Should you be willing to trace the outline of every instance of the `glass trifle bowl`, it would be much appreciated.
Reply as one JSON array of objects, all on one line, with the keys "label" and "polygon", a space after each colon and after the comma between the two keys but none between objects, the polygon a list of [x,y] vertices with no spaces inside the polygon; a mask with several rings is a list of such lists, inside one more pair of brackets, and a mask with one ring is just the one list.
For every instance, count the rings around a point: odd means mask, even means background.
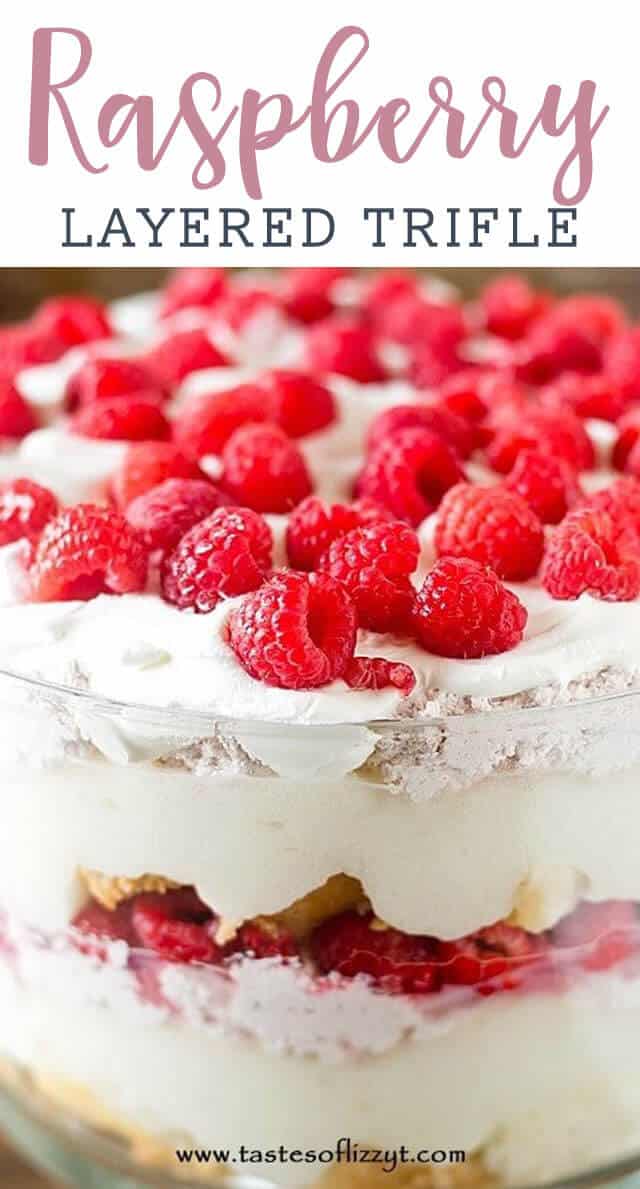
[{"label": "glass trifle bowl", "polygon": [[389,1182],[408,1189],[472,1182],[510,1189],[612,1178],[635,1169],[640,1149],[640,885],[636,838],[640,719],[640,335],[614,300],[580,295],[557,301],[514,278],[498,280],[470,307],[422,277],[313,270],[256,278],[189,269],[155,293],[105,307],[86,299],[53,301],[0,337],[0,766],[4,803],[0,881],[0,1037],[4,1125],[33,1160],[84,1189],[201,1183],[358,1189]]},{"label": "glass trifle bowl", "polygon": [[371,1184],[384,1172],[402,1185],[466,1181],[532,1186],[582,1174],[594,1180],[640,1164],[640,945],[637,843],[640,699],[633,691],[584,698],[567,705],[515,705],[408,720],[295,726],[236,721],[99,699],[91,694],[5,673],[0,684],[4,820],[0,891],[3,914],[0,1028],[6,1121],[34,1158],[84,1187],[252,1178],[272,1185]]}]

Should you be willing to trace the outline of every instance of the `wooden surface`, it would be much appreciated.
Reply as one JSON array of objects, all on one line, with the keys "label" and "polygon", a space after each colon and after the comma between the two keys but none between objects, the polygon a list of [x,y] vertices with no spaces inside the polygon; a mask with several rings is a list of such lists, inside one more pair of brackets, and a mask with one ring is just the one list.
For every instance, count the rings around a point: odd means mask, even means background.
[{"label": "wooden surface", "polygon": [[42,1174],[36,1172],[19,1158],[0,1135],[0,1186],[4,1189],[63,1189],[59,1182],[55,1182]]}]

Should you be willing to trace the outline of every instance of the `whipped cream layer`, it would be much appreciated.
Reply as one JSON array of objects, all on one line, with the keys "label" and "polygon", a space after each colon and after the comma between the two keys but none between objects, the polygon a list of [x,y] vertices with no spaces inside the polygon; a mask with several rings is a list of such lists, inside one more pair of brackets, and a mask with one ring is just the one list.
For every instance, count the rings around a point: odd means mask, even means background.
[{"label": "whipped cream layer", "polygon": [[[545,753],[538,750],[538,768],[497,770],[469,787],[448,788],[446,794],[419,801],[396,795],[383,779],[325,774],[312,781],[304,777],[305,766],[318,761],[305,746],[297,759],[302,776],[247,775],[247,760],[229,746],[223,770],[216,750],[185,749],[184,763],[134,763],[118,768],[102,759],[82,761],[78,737],[64,736],[53,709],[44,707],[19,737],[24,712],[4,720],[11,756],[3,755],[4,827],[10,842],[0,868],[0,903],[23,921],[50,930],[63,929],[87,897],[78,869],[87,868],[113,876],[162,875],[181,884],[194,884],[203,900],[224,917],[234,922],[283,909],[340,871],[360,879],[379,917],[404,931],[456,938],[515,913],[520,924],[541,931],[571,910],[579,898],[640,900],[636,839],[640,832],[639,755],[631,766],[601,775],[545,767]],[[607,746],[623,754],[629,736],[623,725],[618,735],[608,724]],[[318,755],[333,749],[332,734],[313,741]],[[429,777],[429,760],[416,768],[415,781],[420,787]],[[87,731],[98,737],[102,724],[86,720]],[[279,747],[296,751],[296,740],[284,739]],[[403,746],[402,765],[412,762]],[[511,741],[502,731],[503,748]]]},{"label": "whipped cream layer", "polygon": [[[482,1153],[488,1168],[514,1186],[550,1180],[636,1153],[640,1145],[640,1089],[636,1075],[640,1056],[640,985],[612,975],[594,977],[565,995],[495,996],[449,1017],[448,1021],[379,1055],[347,1060],[340,1066],[267,1051],[239,1035],[169,1020],[160,1010],[131,1003],[117,981],[105,987],[101,998],[79,1002],[69,978],[40,987],[19,982],[7,966],[0,967],[0,1045],[6,1056],[30,1068],[46,1092],[48,1085],[70,1117],[76,1114],[108,1129],[118,1125],[126,1135],[139,1130],[175,1146],[210,1146],[213,1119],[216,1145],[231,1148],[333,1148],[340,1135],[388,1148],[436,1146]],[[296,1186],[317,1180],[317,1166],[277,1165],[277,1183]],[[482,1070],[482,1093],[471,1072]]]}]

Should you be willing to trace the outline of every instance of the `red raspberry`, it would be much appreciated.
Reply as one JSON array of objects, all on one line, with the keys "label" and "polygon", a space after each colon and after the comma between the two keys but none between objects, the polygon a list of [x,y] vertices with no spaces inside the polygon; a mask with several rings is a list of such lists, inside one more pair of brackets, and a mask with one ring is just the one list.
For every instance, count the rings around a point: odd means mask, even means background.
[{"label": "red raspberry", "polygon": [[133,899],[131,915],[133,930],[141,945],[166,961],[182,963],[197,962],[209,964],[219,964],[223,958],[223,952],[214,939],[217,921],[213,913],[199,898],[193,888],[184,887],[162,893],[140,893]]},{"label": "red raspberry", "polygon": [[458,985],[478,985],[499,979],[499,985],[492,988],[503,990],[512,989],[520,985],[524,970],[540,965],[542,960],[548,955],[549,947],[547,939],[542,936],[530,934],[518,927],[502,922],[480,929],[466,937],[451,941],[438,941],[438,957],[442,964],[440,972],[443,982]]},{"label": "red raspberry", "polygon": [[543,524],[557,524],[562,520],[570,508],[576,504],[583,496],[576,473],[563,459],[554,457],[535,450],[523,450],[518,455],[512,469],[504,481],[504,487],[520,496],[534,512]]},{"label": "red raspberry", "polygon": [[620,418],[617,428],[618,434],[612,453],[612,462],[616,469],[623,471],[627,469],[627,464],[632,451],[640,437],[640,405],[632,408]]},{"label": "red raspberry", "polygon": [[592,373],[601,371],[603,360],[601,344],[588,329],[583,329],[579,324],[567,325],[557,314],[557,306],[550,313],[536,322],[528,336],[518,344],[514,357],[516,368],[516,377],[526,383],[540,385],[548,383],[565,371]]},{"label": "red raspberry", "polygon": [[494,570],[499,578],[512,581],[524,581],[536,573],[541,561],[544,545],[544,533],[538,517],[518,494],[500,487],[482,487],[460,483],[446,494],[439,509],[434,538],[437,555],[471,559]]},{"label": "red raspberry", "polygon": [[30,572],[31,599],[36,602],[92,598],[101,593],[121,594],[144,590],[147,576],[147,553],[143,544],[123,517],[109,508],[87,504],[80,504],[63,510],[46,525],[38,542]]},{"label": "red raspberry", "polygon": [[32,321],[32,327],[38,335],[55,339],[64,350],[75,346],[112,337],[113,331],[104,305],[93,298],[68,296],[46,300],[36,311]]},{"label": "red raspberry", "polygon": [[553,533],[548,543],[541,572],[541,581],[546,590],[556,599],[574,599],[585,592],[608,601],[630,601],[640,595],[640,541],[631,527],[626,533],[607,512],[586,508],[569,514]]},{"label": "red raspberry", "polygon": [[180,539],[196,524],[202,521],[224,502],[224,496],[213,484],[205,480],[169,478],[133,500],[126,509],[127,520],[144,541],[149,551],[161,550],[165,553],[175,547]]},{"label": "red raspberry", "polygon": [[614,336],[623,332],[627,326],[627,319],[623,308],[614,298],[597,294],[581,293],[565,298],[554,307],[554,320],[558,324],[570,327],[578,327],[595,341],[602,344]]},{"label": "red raspberry", "polygon": [[530,410],[517,417],[508,417],[498,428],[487,449],[487,458],[494,470],[505,475],[512,469],[518,455],[522,449],[536,449],[550,456],[563,459],[578,471],[591,469],[595,464],[595,453],[593,445],[580,419],[568,409],[557,409],[539,408]]},{"label": "red raspberry", "polygon": [[244,424],[266,420],[268,415],[265,392],[255,384],[244,384],[227,390],[194,395],[185,402],[174,424],[174,440],[188,457],[198,459],[208,455],[219,455],[233,433]]},{"label": "red raspberry", "polygon": [[440,985],[437,957],[437,944],[432,938],[411,935],[388,926],[378,927],[372,913],[361,915],[354,911],[347,911],[325,921],[314,930],[310,939],[311,955],[322,973],[336,972],[348,978],[363,974],[368,976],[390,993],[427,993],[437,991]]},{"label": "red raspberry", "polygon": [[227,292],[227,279],[223,269],[193,267],[179,270],[171,277],[163,292],[159,315],[162,318],[170,316],[184,309],[203,308],[209,309],[218,304]]},{"label": "red raspberry", "polygon": [[209,613],[223,599],[237,596],[257,589],[264,582],[265,570],[271,565],[272,537],[270,529],[261,516],[247,508],[218,507],[211,515],[195,524],[179,541],[174,551],[165,558],[161,573],[162,592],[165,599],[181,608],[190,608],[199,613]]},{"label": "red raspberry", "polygon": [[281,308],[281,304],[276,294],[267,289],[255,287],[241,288],[230,293],[218,312],[218,316],[236,333],[240,333],[255,319]]},{"label": "red raspberry", "polygon": [[640,536],[640,482],[630,475],[616,480],[608,487],[589,496],[582,508],[578,509],[606,513],[614,522],[617,531],[624,534],[631,529]]},{"label": "red raspberry", "polygon": [[391,514],[380,505],[369,499],[356,500],[350,505],[336,504],[330,505],[315,496],[309,496],[293,510],[288,520],[286,536],[287,553],[290,564],[295,569],[308,571],[316,568],[322,556],[334,540],[356,528],[362,527],[367,524],[391,520]]},{"label": "red raspberry", "polygon": [[[109,910],[95,900],[90,900],[75,916],[71,922],[72,928],[85,936],[106,941],[123,941],[132,948],[136,944],[137,938],[131,919],[131,901],[123,901],[113,910]],[[78,947],[84,952],[88,952],[104,956],[104,950],[90,946],[83,942]]]},{"label": "red raspberry", "polygon": [[306,350],[306,361],[310,369],[321,374],[339,374],[363,384],[381,382],[387,378],[386,370],[378,356],[374,339],[370,327],[338,316],[325,320],[311,327],[307,335]]},{"label": "red raspberry", "polygon": [[438,389],[438,403],[444,408],[468,422],[473,424],[483,421],[488,411],[488,404],[482,394],[482,387],[487,378],[487,373],[479,368],[465,368],[446,378]]},{"label": "red raspberry", "polygon": [[639,950],[638,918],[636,907],[631,902],[611,900],[594,903],[584,901],[573,912],[558,923],[552,931],[552,944],[562,949],[576,950],[580,966],[589,971],[607,971]]},{"label": "red raspberry", "polygon": [[434,565],[417,595],[413,615],[413,627],[418,640],[426,650],[436,655],[467,659],[499,654],[510,650],[521,641],[527,620],[527,612],[516,596],[503,585],[491,570],[465,558],[443,558]]},{"label": "red raspberry", "polygon": [[56,498],[49,490],[30,480],[19,479],[0,482],[0,547],[25,537],[35,538],[58,511],[58,503]]},{"label": "red raspberry", "polygon": [[229,366],[229,360],[213,345],[204,329],[197,328],[177,332],[150,349],[143,360],[154,373],[157,381],[164,387],[171,389],[180,384],[188,374],[199,370]]},{"label": "red raspberry", "polygon": [[327,387],[305,373],[292,370],[277,369],[267,374],[259,382],[267,397],[268,419],[276,423],[291,439],[297,439],[324,429],[335,421],[337,413],[334,397]]},{"label": "red raspberry", "polygon": [[629,400],[640,400],[640,327],[636,326],[628,329],[613,337],[605,348],[604,361],[604,370],[607,376],[620,387],[624,396]]},{"label": "red raspberry", "polygon": [[241,925],[231,942],[225,948],[225,958],[237,954],[247,954],[256,959],[269,958],[285,958],[296,957],[299,953],[299,946],[293,934],[283,925],[275,921],[255,919]]},{"label": "red raspberry", "polygon": [[14,377],[22,369],[31,366],[56,361],[64,352],[65,348],[55,339],[38,333],[30,322],[0,327],[0,371],[5,378]]},{"label": "red raspberry", "polygon": [[96,439],[107,440],[134,441],[165,440],[171,437],[171,426],[155,399],[142,395],[133,395],[104,399],[80,408],[70,419],[69,426],[73,433]]},{"label": "red raspberry", "polygon": [[305,324],[313,323],[325,318],[332,313],[335,307],[333,296],[333,290],[336,283],[348,275],[348,270],[343,268],[299,268],[289,270],[284,274],[282,296],[284,307],[291,318]]},{"label": "red raspberry", "polygon": [[278,426],[267,424],[249,424],[235,431],[224,447],[222,454],[223,470],[221,484],[237,502],[264,513],[287,513],[312,491],[312,482],[302,453]]},{"label": "red raspberry", "polygon": [[358,495],[370,498],[386,507],[396,517],[416,526],[434,511],[445,492],[465,477],[455,452],[443,438],[427,429],[402,429],[385,441],[370,455],[357,482]]},{"label": "red raspberry", "polygon": [[120,510],[124,509],[135,499],[168,479],[200,479],[204,481],[206,477],[196,463],[186,457],[174,444],[169,442],[144,441],[131,444],[128,448],[122,464],[112,480],[111,489],[113,497]]},{"label": "red raspberry", "polygon": [[371,524],[362,528],[357,528],[333,541],[320,561],[320,568],[342,583],[352,597],[361,627],[372,631],[401,633],[407,629],[415,595],[410,576],[417,567],[420,550],[418,538],[410,528],[397,522]]},{"label": "red raspberry", "polygon": [[252,677],[269,685],[291,689],[311,689],[327,684],[342,676],[354,651],[357,627],[355,607],[343,586],[328,575],[279,571],[260,589],[247,596],[229,617],[229,643],[242,665]]},{"label": "red raspberry", "polygon": [[473,450],[473,435],[467,423],[460,417],[449,411],[445,406],[433,405],[400,405],[384,410],[373,419],[367,437],[367,449],[371,452],[397,432],[409,428],[425,428],[437,434],[450,444],[461,458],[466,459]]},{"label": "red raspberry", "polygon": [[407,371],[407,377],[414,387],[420,391],[431,392],[436,389],[451,377],[460,371],[462,366],[457,356],[442,356],[429,344],[416,343],[411,350],[411,356]]},{"label": "red raspberry", "polygon": [[623,413],[627,407],[628,401],[617,384],[605,374],[588,375],[572,372],[566,372],[556,380],[542,388],[539,395],[541,403],[551,409],[568,407],[579,417],[583,419],[592,418],[615,422]]},{"label": "red raspberry", "polygon": [[552,299],[549,295],[535,291],[523,277],[506,275],[498,278],[486,286],[480,297],[480,304],[489,333],[511,341],[519,340],[528,332],[534,322],[550,308]]},{"label": "red raspberry", "polygon": [[420,350],[425,346],[431,348],[437,357],[445,360],[455,358],[459,345],[466,336],[467,330],[464,314],[460,306],[433,302],[418,294],[401,297],[389,306],[386,316],[379,326],[379,334],[384,338],[408,347],[416,347]]},{"label": "red raspberry", "polygon": [[68,380],[65,391],[65,401],[67,408],[71,410],[104,399],[142,393],[159,401],[167,395],[158,385],[154,375],[148,366],[136,360],[121,359],[112,357],[89,358]]},{"label": "red raspberry", "polygon": [[389,308],[395,303],[404,299],[413,298],[418,294],[418,285],[417,278],[412,273],[389,270],[385,270],[375,276],[367,288],[362,299],[362,309],[373,324],[377,333],[384,332],[384,326]]},{"label": "red raspberry", "polygon": [[348,664],[344,674],[344,679],[348,687],[359,690],[378,690],[388,688],[397,688],[404,696],[408,696],[414,688],[416,679],[413,671],[409,665],[400,662],[396,662],[383,658],[374,658],[366,656],[358,657],[354,656]]},{"label": "red raspberry", "polygon": [[38,421],[35,413],[31,406],[21,395],[11,382],[7,379],[0,378],[0,439],[20,440],[39,427]]}]

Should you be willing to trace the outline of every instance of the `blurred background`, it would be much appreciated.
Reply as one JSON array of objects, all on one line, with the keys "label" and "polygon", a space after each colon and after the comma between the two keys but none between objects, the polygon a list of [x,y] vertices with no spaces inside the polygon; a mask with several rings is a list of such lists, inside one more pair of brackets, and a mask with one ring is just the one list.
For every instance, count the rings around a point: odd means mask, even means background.
[{"label": "blurred background", "polygon": [[[12,321],[27,315],[42,298],[63,292],[90,293],[106,300],[159,286],[168,270],[158,269],[99,268],[93,269],[15,269],[0,269],[0,322]],[[523,269],[503,270],[474,268],[434,270],[435,275],[451,282],[467,297],[474,297],[488,278],[500,272],[514,271],[529,276],[535,286],[552,289],[558,296],[578,291],[606,292],[622,300],[631,314],[640,317],[640,269]]]}]

